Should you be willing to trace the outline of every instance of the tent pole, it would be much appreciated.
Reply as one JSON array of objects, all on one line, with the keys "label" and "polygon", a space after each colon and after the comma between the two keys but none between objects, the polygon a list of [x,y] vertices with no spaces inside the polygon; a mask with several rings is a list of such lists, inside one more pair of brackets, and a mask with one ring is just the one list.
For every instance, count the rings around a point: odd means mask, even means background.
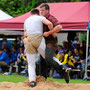
[{"label": "tent pole", "polygon": [[88,53],[88,48],[89,36],[89,30],[87,28],[87,38],[86,51],[86,59],[85,70],[84,79],[87,79],[88,78],[87,73],[87,65]]}]

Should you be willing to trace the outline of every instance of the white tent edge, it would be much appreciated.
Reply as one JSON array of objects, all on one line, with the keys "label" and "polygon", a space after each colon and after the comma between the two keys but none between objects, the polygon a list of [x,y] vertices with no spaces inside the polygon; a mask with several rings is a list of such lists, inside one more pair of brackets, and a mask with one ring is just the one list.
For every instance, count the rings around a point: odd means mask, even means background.
[{"label": "white tent edge", "polygon": [[0,11],[0,21],[5,20],[7,20],[13,18],[13,17],[1,10]]}]

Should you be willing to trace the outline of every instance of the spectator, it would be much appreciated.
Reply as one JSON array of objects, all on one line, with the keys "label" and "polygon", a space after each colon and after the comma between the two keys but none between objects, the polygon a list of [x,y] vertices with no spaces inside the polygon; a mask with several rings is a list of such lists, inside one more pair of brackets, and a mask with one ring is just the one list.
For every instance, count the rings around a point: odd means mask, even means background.
[{"label": "spectator", "polygon": [[79,38],[75,37],[74,41],[72,43],[73,48],[77,48],[80,44]]},{"label": "spectator", "polygon": [[0,47],[3,47],[3,45],[2,45],[5,40],[6,43],[8,48],[10,49],[11,48],[11,44],[9,40],[7,40],[7,38],[4,34],[3,38],[4,39],[0,41]]},{"label": "spectator", "polygon": [[9,57],[11,56],[11,52],[10,49],[6,48],[4,48],[3,51],[7,53]]},{"label": "spectator", "polygon": [[[89,69],[90,71],[90,47],[89,50],[89,54],[87,62],[87,69]],[[84,60],[83,65],[83,69],[85,69],[85,64],[86,62]]]},{"label": "spectator", "polygon": [[2,44],[2,49],[7,48],[8,48],[6,41],[3,41]]},{"label": "spectator", "polygon": [[80,55],[78,49],[76,48],[75,47],[73,55],[71,56],[71,60],[72,59],[75,66],[75,68],[80,69],[82,68],[81,65],[83,62],[82,56]]},{"label": "spectator", "polygon": [[21,41],[20,46],[24,48],[24,42],[23,41],[24,37],[21,37]]},{"label": "spectator", "polygon": [[87,69],[89,69],[90,71],[90,55],[89,55],[87,63]]},{"label": "spectator", "polygon": [[10,63],[15,63],[16,60],[17,62],[17,57],[18,53],[15,47],[13,46],[12,45],[11,52]]},{"label": "spectator", "polygon": [[59,45],[58,44],[56,54],[58,54],[58,53],[62,48],[63,50],[63,46]]},{"label": "spectator", "polygon": [[19,49],[19,46],[17,44],[17,40],[15,40],[11,46],[12,49],[13,46],[17,48],[15,49]]},{"label": "spectator", "polygon": [[66,41],[63,42],[64,52],[67,53],[68,53],[69,49],[68,46],[68,42]]},{"label": "spectator", "polygon": [[61,63],[65,65],[65,66],[70,68],[74,68],[74,64],[71,59],[70,56],[70,54],[65,54],[64,50],[62,49],[57,53],[59,53],[59,57],[58,58],[56,55],[57,59],[59,59]]},{"label": "spectator", "polygon": [[19,51],[20,49],[20,53],[18,53],[17,60],[18,69],[18,73],[19,75],[22,70],[21,66],[26,66],[27,62],[26,61],[26,54],[25,56],[24,51],[22,47],[20,47]]},{"label": "spectator", "polygon": [[21,41],[21,37],[17,37],[17,44],[20,48]]},{"label": "spectator", "polygon": [[5,52],[10,56],[10,50],[7,45],[6,41],[3,41],[2,46],[2,48],[4,51]]},{"label": "spectator", "polygon": [[81,47],[83,59],[86,59],[86,41],[84,39],[82,42],[82,46]]},{"label": "spectator", "polygon": [[3,70],[4,71],[8,71],[8,67],[10,60],[8,54],[5,52],[0,48],[0,66]]},{"label": "spectator", "polygon": [[68,43],[68,47],[69,51],[73,51],[74,47],[73,49],[72,42],[70,40]]}]

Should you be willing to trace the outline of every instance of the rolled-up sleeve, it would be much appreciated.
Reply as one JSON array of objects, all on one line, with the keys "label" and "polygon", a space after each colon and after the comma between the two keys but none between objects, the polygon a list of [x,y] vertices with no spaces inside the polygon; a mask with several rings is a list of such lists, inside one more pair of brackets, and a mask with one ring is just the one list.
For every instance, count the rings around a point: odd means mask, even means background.
[{"label": "rolled-up sleeve", "polygon": [[54,16],[50,16],[49,19],[53,24],[54,28],[56,25],[60,25],[60,23]]}]

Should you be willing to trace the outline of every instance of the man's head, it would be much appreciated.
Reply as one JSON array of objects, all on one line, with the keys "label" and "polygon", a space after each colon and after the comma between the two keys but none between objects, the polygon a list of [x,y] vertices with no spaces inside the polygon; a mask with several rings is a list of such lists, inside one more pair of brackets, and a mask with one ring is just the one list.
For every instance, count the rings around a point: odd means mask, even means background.
[{"label": "man's head", "polygon": [[7,42],[5,41],[4,40],[2,44],[3,48],[7,48]]},{"label": "man's head", "polygon": [[31,11],[31,15],[39,15],[39,10],[37,9],[32,9]]},{"label": "man's head", "polygon": [[65,52],[64,51],[62,48],[58,53],[59,53],[61,57],[63,57]]},{"label": "man's head", "polygon": [[3,35],[3,41],[6,41],[7,40],[7,36]]},{"label": "man's head", "polygon": [[79,41],[79,38],[77,37],[75,37],[74,40]]},{"label": "man's head", "polygon": [[49,12],[50,8],[48,4],[42,4],[40,7],[41,15],[46,16]]},{"label": "man's head", "polygon": [[76,47],[74,50],[75,55],[76,54],[78,54],[78,49]]}]

